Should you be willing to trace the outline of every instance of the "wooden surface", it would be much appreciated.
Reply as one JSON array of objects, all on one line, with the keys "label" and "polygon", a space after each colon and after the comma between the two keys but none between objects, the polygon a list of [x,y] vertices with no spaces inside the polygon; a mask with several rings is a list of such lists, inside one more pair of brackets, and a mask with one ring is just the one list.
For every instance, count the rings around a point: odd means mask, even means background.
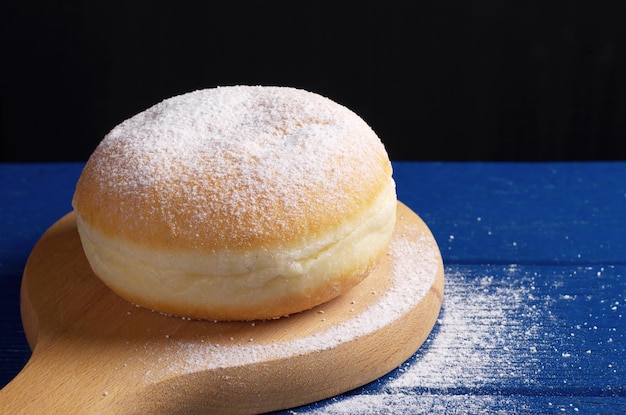
[{"label": "wooden surface", "polygon": [[[416,352],[431,331],[439,312],[443,295],[443,266],[438,248],[427,226],[406,206],[399,204],[397,225],[389,252],[378,267],[363,282],[345,295],[308,311],[277,320],[250,322],[195,321],[167,316],[134,306],[113,294],[92,272],[83,254],[73,214],[67,215],[46,232],[33,251],[26,266],[22,282],[21,298],[23,323],[33,354],[25,369],[0,392],[0,412],[9,414],[90,413],[144,414],[149,413],[258,413],[288,408],[328,398],[366,384],[393,370]],[[404,289],[422,283],[423,289],[406,304]],[[413,243],[417,250],[394,249]]]},{"label": "wooden surface", "polygon": [[[626,195],[626,162],[606,163],[457,163],[393,162],[399,198],[427,223],[442,251],[447,285],[439,318],[425,343],[409,360],[380,379],[332,398],[276,413],[281,415],[437,413],[456,414],[626,414]],[[0,386],[7,384],[22,368],[30,356],[19,314],[19,288],[25,262],[38,239],[57,219],[70,210],[71,195],[82,164],[0,164],[0,285]]]}]

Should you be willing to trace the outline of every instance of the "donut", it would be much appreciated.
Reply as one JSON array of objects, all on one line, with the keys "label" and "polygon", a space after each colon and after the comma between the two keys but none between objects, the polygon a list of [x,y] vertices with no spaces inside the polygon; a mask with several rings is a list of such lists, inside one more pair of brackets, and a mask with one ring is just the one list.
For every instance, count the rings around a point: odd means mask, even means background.
[{"label": "donut", "polygon": [[83,251],[95,275],[120,297],[136,305],[168,315],[221,321],[276,319],[313,308],[342,294],[367,277],[387,248],[395,225],[397,201],[391,163],[382,141],[363,119],[341,104],[316,93],[294,87],[237,85],[202,89],[170,97],[118,124],[103,138],[85,164],[76,185],[72,203]]}]

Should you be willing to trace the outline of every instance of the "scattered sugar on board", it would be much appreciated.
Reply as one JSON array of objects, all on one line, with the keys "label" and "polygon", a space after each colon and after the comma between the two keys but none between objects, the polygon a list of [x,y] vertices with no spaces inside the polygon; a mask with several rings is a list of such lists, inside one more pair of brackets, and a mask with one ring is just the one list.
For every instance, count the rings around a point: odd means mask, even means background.
[{"label": "scattered sugar on board", "polygon": [[[576,268],[568,273],[543,275],[540,271],[513,264],[505,266],[468,267],[456,266],[446,268],[446,288],[441,315],[430,337],[412,358],[372,387],[288,411],[293,414],[341,414],[452,413],[465,414],[484,413],[487,407],[490,413],[585,412],[580,402],[562,392],[578,386],[575,374],[586,362],[592,366],[599,386],[604,388],[602,393],[611,394],[610,380],[626,375],[624,363],[618,357],[623,355],[626,332],[626,295],[619,285],[615,287],[607,275],[618,272],[613,266]],[[184,370],[193,371],[195,366],[214,367],[268,359],[273,357],[307,352],[307,342],[278,343],[271,345],[246,345],[235,349],[215,346],[209,352],[197,346],[186,346],[173,342],[172,354],[181,351],[185,354]],[[603,306],[602,313],[580,313],[581,321],[573,326],[569,317],[556,315],[554,311],[584,306],[586,302],[594,302]],[[399,261],[394,273],[396,291],[405,289],[425,276],[414,275],[415,280],[403,279],[407,274],[399,270],[409,270],[416,265],[411,261]],[[545,398],[529,401],[499,389],[502,385],[513,390],[529,391]],[[338,342],[336,331],[327,331],[312,339],[328,346]],[[572,280],[588,281],[596,287],[594,294],[578,295],[574,289],[580,285]],[[407,240],[392,246],[392,252],[400,258],[414,249]],[[373,312],[366,312],[362,324],[375,324],[380,316]],[[565,389],[557,389],[554,396],[549,388],[560,382]],[[393,311],[385,310],[382,314],[385,319],[393,319]],[[583,342],[579,340],[590,333],[594,342]],[[417,261],[428,253],[417,253]],[[364,328],[352,327],[353,334]],[[596,304],[591,310],[599,310]]]},{"label": "scattered sugar on board", "polygon": [[375,304],[353,318],[307,337],[292,341],[267,344],[256,344],[252,342],[241,345],[224,345],[205,343],[201,345],[179,342],[172,342],[171,356],[181,357],[182,366],[170,367],[166,364],[162,366],[179,374],[219,368],[241,366],[274,359],[300,355],[316,350],[326,350],[377,330],[400,318],[427,293],[435,278],[438,265],[436,246],[429,237],[416,240],[405,238],[396,238],[390,246],[390,254],[395,258],[392,273],[392,286]]},{"label": "scattered sugar on board", "polygon": [[[323,401],[307,407],[290,410],[292,414],[336,415],[357,413],[363,415],[447,413],[462,414],[491,413],[495,414],[574,413],[585,412],[584,405],[594,405],[591,401],[577,399],[563,392],[589,384],[576,379],[576,372],[582,370],[582,365],[589,364],[596,375],[596,385],[604,388],[602,393],[612,394],[611,386],[605,384],[626,373],[623,363],[611,359],[623,355],[626,324],[621,310],[626,306],[626,293],[593,281],[594,276],[601,279],[607,270],[602,266],[600,276],[596,268],[544,275],[510,264],[495,271],[489,266],[482,268],[483,273],[476,273],[476,267],[446,267],[446,289],[440,319],[426,342],[411,359],[372,387]],[[555,310],[567,310],[571,307],[584,307],[586,302],[605,305],[602,317],[590,314],[579,324],[571,325],[570,316],[556,316]],[[595,295],[579,296],[562,291],[580,287],[576,281],[590,281],[597,286]],[[524,391],[544,398],[530,400],[511,391]],[[593,359],[596,353],[610,358],[603,366]],[[600,338],[594,333],[601,330],[607,334]],[[578,338],[594,339],[587,344]],[[622,389],[614,392],[620,397]],[[621,345],[616,346],[616,335]]]},{"label": "scattered sugar on board", "polygon": [[[463,387],[476,387],[490,382],[493,377],[520,375],[529,370],[534,372],[532,350],[527,350],[527,360],[519,360],[519,350],[512,351],[511,347],[519,343],[518,336],[532,338],[537,335],[538,326],[517,321],[511,316],[518,316],[530,291],[530,287],[522,284],[501,284],[489,275],[470,280],[461,274],[448,275],[448,281],[454,279],[457,284],[448,284],[445,300],[445,305],[439,323],[437,335],[429,340],[429,352],[420,357],[419,361],[408,369],[389,386],[393,388],[403,388],[417,383],[426,388],[438,389],[444,384],[446,388]],[[523,311],[528,317],[527,323],[537,319],[537,311],[529,307]],[[449,351],[455,351],[455,355],[451,356]],[[468,286],[475,287],[471,291]],[[426,370],[429,376],[424,376]]]}]

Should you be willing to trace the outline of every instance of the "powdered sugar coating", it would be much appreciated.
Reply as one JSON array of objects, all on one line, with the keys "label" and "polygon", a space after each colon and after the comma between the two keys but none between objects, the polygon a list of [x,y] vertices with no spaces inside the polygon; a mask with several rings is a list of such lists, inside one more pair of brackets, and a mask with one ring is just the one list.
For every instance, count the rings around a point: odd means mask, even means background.
[{"label": "powdered sugar coating", "polygon": [[199,90],[165,100],[115,127],[103,140],[86,165],[75,195],[75,207],[87,221],[98,227],[115,229],[131,240],[152,240],[165,233],[177,246],[210,248],[243,247],[264,241],[271,246],[287,239],[292,241],[318,229],[336,226],[363,209],[391,179],[391,167],[384,146],[369,126],[352,111],[318,94],[287,87],[234,86]]}]

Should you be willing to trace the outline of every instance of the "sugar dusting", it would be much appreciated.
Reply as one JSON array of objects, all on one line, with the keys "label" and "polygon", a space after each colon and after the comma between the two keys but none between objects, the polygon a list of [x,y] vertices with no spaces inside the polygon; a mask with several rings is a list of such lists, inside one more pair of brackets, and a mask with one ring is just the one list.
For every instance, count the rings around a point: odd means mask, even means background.
[{"label": "sugar dusting", "polygon": [[[622,375],[626,372],[621,358],[625,349],[620,341],[626,337],[623,309],[626,305],[625,292],[617,290],[604,280],[605,266],[597,274],[593,267],[541,276],[536,270],[528,271],[517,265],[489,267],[446,267],[446,292],[440,317],[430,337],[411,359],[371,387],[301,408],[295,408],[284,413],[327,415],[352,414],[443,413],[466,414],[489,413],[576,413],[599,408],[583,393],[584,398],[576,397],[580,390],[607,396],[623,396]],[[595,288],[594,293],[574,294],[581,288],[577,281],[591,281]],[[593,310],[597,313],[573,311],[570,307]],[[594,391],[589,390],[589,375],[593,378]],[[582,319],[578,324],[572,324],[574,314]]]},{"label": "sugar dusting", "polygon": [[[227,346],[205,342],[201,344],[172,341],[170,355],[180,359],[174,368],[163,363],[165,370],[175,370],[176,374],[192,373],[198,371],[247,365],[279,358],[287,358],[308,353],[312,351],[327,350],[375,331],[400,318],[426,295],[432,285],[439,265],[438,258],[438,248],[430,236],[422,236],[416,239],[405,237],[394,238],[390,246],[389,253],[393,258],[392,284],[389,290],[381,296],[379,300],[369,308],[350,319],[304,338],[290,341],[267,344],[257,344],[252,340],[246,344],[232,345]],[[160,378],[162,373],[151,373]],[[405,228],[409,233],[415,230]]]},{"label": "sugar dusting", "polygon": [[[475,279],[467,276],[463,272],[446,269],[446,293],[441,314],[434,331],[411,361],[405,363],[391,376],[377,393],[345,396],[340,399],[330,399],[318,408],[289,411],[294,414],[311,413],[333,415],[357,413],[364,414],[428,413],[454,411],[458,409],[460,413],[482,413],[484,408],[510,405],[506,397],[474,396],[463,392],[489,384],[496,379],[509,376],[521,376],[534,370],[533,350],[526,350],[526,356],[520,359],[520,351],[509,349],[516,335],[532,337],[537,335],[537,328],[512,319],[511,315],[518,313],[531,289],[527,284],[501,284],[491,276],[487,275]],[[524,311],[531,320],[536,318],[538,311],[529,306]]]},{"label": "sugar dusting", "polygon": [[[90,197],[76,198],[81,203],[93,203],[92,209],[103,209],[102,217],[119,218],[131,239],[136,237],[136,230],[149,234],[157,223],[168,225],[172,236],[204,245],[222,235],[226,240],[284,234],[290,237],[300,230],[288,228],[314,219],[315,210],[340,218],[368,195],[367,187],[378,188],[382,176],[391,176],[384,146],[372,129],[355,113],[343,106],[315,93],[288,87],[233,86],[200,90],[169,98],[119,124],[102,140],[84,169],[85,180],[92,175],[98,186],[82,189],[82,177],[77,186],[77,193],[90,192]],[[214,223],[213,218],[230,218],[224,223]],[[354,196],[355,188],[362,189],[363,194]],[[363,186],[354,186],[353,179],[362,182]],[[275,231],[282,226],[289,232]],[[100,206],[109,199],[115,202]],[[311,198],[312,194],[324,197]]]}]

